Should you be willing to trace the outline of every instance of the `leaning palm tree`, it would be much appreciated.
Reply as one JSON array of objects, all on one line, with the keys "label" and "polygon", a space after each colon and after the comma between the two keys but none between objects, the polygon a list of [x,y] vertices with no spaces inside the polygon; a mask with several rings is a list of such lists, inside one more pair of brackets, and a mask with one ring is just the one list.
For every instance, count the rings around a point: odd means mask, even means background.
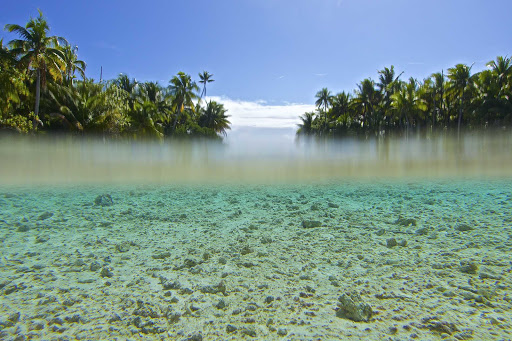
[{"label": "leaning palm tree", "polygon": [[200,97],[203,98],[206,96],[206,84],[212,82],[214,82],[214,79],[212,79],[213,75],[206,71],[201,72],[203,73],[199,73],[200,80],[199,83],[203,84],[203,89]]},{"label": "leaning palm tree", "polygon": [[47,35],[49,31],[49,26],[41,11],[39,9],[39,17],[35,19],[31,18],[25,27],[15,24],[9,24],[5,25],[5,29],[9,32],[17,33],[22,39],[14,39],[8,43],[11,48],[11,52],[19,58],[19,64],[35,71],[36,77],[36,93],[33,124],[35,128],[42,123],[39,119],[40,88],[46,84],[46,73],[50,74],[55,80],[62,80],[62,72],[65,68],[64,55],[59,46],[61,44],[67,45],[67,41],[61,37]]},{"label": "leaning palm tree", "polygon": [[183,72],[179,72],[176,76],[173,77],[170,81],[169,89],[172,96],[172,108],[176,114],[172,129],[172,133],[175,132],[177,123],[186,107],[191,109],[189,110],[195,111],[194,106],[193,100],[197,98],[196,92],[200,90],[199,89],[196,83],[192,81],[190,75],[188,75]]},{"label": "leaning palm tree", "polygon": [[326,130],[327,118],[327,111],[328,107],[332,104],[333,97],[331,93],[327,88],[323,88],[323,89],[317,92],[315,96],[317,99],[315,103],[315,104],[319,109],[322,105],[324,108],[324,130]]}]

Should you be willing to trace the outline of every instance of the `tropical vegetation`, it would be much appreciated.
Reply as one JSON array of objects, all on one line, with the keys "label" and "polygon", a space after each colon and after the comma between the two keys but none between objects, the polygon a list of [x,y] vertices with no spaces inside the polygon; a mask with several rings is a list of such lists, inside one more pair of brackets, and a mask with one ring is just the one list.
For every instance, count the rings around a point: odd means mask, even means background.
[{"label": "tropical vegetation", "polygon": [[393,134],[406,135],[413,131],[427,131],[452,130],[458,133],[463,129],[474,129],[511,126],[512,122],[512,61],[510,57],[499,56],[487,64],[488,69],[472,74],[472,66],[458,64],[444,72],[435,73],[420,81],[413,78],[406,80],[401,79],[403,72],[397,75],[394,66],[378,71],[378,81],[367,78],[360,82],[354,91],[334,94],[325,87],[316,93],[316,110],[302,114],[297,132],[297,136],[345,136],[349,135],[378,136]]},{"label": "tropical vegetation", "polygon": [[75,134],[97,134],[119,137],[126,136],[136,138],[155,138],[195,136],[222,138],[230,127],[227,111],[221,103],[206,100],[206,85],[214,81],[213,75],[206,71],[199,73],[199,82],[202,86],[202,91],[190,75],[180,72],[170,79],[168,86],[163,86],[155,82],[140,82],[124,73],[111,80],[98,82],[86,77],[86,62],[78,58],[78,47],[71,44],[64,38],[50,35],[50,26],[40,10],[38,18],[31,18],[25,26],[10,23],[4,27],[6,31],[16,34],[18,38],[7,43],[0,39],[0,130],[8,130],[23,133],[32,133],[69,132]]}]

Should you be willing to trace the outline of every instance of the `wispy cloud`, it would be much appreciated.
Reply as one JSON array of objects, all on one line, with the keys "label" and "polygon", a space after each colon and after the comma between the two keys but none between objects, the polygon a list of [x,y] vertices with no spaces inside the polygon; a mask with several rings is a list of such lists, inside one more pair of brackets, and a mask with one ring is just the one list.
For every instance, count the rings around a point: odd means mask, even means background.
[{"label": "wispy cloud", "polygon": [[327,73],[315,73],[314,75],[319,77],[323,77],[327,75]]},{"label": "wispy cloud", "polygon": [[286,76],[282,75],[278,77],[276,78],[278,79],[282,79]]},{"label": "wispy cloud", "polygon": [[225,97],[212,96],[207,98],[216,101],[222,103],[228,111],[229,119],[232,125],[232,129],[236,129],[240,127],[282,128],[288,128],[295,127],[300,121],[299,116],[306,112],[315,110],[315,105],[290,103],[279,105],[266,105],[266,101],[249,101],[235,100]]}]

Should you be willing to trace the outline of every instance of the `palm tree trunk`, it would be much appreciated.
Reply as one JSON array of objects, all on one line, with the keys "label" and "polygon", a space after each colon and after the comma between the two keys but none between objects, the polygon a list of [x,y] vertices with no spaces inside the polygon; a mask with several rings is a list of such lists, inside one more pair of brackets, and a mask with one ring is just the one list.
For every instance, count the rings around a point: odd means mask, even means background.
[{"label": "palm tree trunk", "polygon": [[462,115],[463,107],[463,103],[464,91],[463,89],[462,95],[460,101],[459,115],[458,120],[458,139],[460,136],[460,130]]},{"label": "palm tree trunk", "polygon": [[181,115],[180,116],[181,112],[181,107],[182,106],[178,107],[178,109],[177,113],[176,118],[173,124],[172,133],[174,134],[176,127],[178,121]]},{"label": "palm tree trunk", "polygon": [[36,93],[35,104],[34,113],[33,126],[34,130],[38,126],[40,121],[38,116],[39,112],[40,96],[41,70],[38,68],[36,72]]}]

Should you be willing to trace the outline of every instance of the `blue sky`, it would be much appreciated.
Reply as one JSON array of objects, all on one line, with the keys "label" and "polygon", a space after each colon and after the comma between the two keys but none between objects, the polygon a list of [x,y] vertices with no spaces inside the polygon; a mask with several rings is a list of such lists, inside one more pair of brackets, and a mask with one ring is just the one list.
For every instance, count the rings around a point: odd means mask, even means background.
[{"label": "blue sky", "polygon": [[[266,116],[278,115],[283,105],[300,113],[313,106],[315,93],[324,86],[335,92],[352,91],[364,77],[377,78],[377,70],[393,64],[398,72],[405,71],[403,78],[414,77],[422,79],[433,73],[460,63],[474,64],[474,71],[483,70],[485,63],[500,55],[511,55],[512,1],[508,0],[267,0],[211,0],[135,1],[130,0],[40,1],[19,0],[3,3],[0,15],[0,26],[10,23],[25,24],[30,16],[37,17],[37,8],[41,9],[49,21],[53,34],[63,36],[71,43],[79,46],[79,57],[87,62],[87,76],[98,79],[102,65],[104,78],[112,78],[123,72],[139,80],[155,80],[166,86],[169,79],[179,71],[190,73],[197,79],[197,73],[206,70],[214,74],[215,82],[208,87],[208,94],[225,100],[229,108],[246,105],[272,106],[276,112]],[[7,41],[14,37],[4,32],[0,35]],[[229,112],[236,117],[246,107],[239,112]]]}]

